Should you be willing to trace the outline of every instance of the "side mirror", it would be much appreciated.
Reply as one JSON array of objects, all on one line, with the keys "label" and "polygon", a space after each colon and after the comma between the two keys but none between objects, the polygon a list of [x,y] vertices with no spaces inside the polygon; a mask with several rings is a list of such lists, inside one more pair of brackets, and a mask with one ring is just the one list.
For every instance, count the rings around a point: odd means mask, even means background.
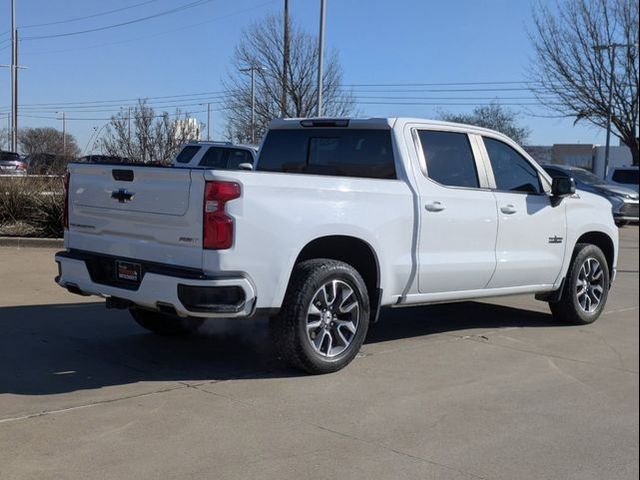
[{"label": "side mirror", "polygon": [[248,170],[250,171],[254,169],[252,164],[250,163],[242,163],[238,165],[238,168],[241,170]]},{"label": "side mirror", "polygon": [[555,197],[563,197],[572,195],[576,192],[576,187],[574,179],[570,177],[554,177],[552,180],[552,195]]}]

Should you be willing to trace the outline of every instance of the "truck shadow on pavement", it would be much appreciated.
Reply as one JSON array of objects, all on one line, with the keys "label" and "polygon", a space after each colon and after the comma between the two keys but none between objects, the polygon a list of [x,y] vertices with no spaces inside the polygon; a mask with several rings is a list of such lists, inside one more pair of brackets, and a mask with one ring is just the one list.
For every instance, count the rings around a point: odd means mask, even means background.
[{"label": "truck shadow on pavement", "polygon": [[[212,320],[205,323],[197,335],[181,338],[160,337],[147,332],[135,324],[126,311],[106,311],[102,302],[76,304],[0,307],[0,394],[47,395],[146,381],[204,381],[297,376],[301,374],[285,367],[277,359],[270,346],[267,319],[231,320]],[[527,327],[546,327],[558,325],[549,314],[475,302],[386,310],[379,321],[370,331],[366,344],[476,328]]]}]

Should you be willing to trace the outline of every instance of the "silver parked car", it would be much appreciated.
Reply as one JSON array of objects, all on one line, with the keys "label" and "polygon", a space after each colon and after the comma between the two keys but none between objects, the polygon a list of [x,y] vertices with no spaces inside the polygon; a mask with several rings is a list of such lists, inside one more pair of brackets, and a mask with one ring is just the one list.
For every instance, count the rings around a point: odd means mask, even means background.
[{"label": "silver parked car", "polygon": [[17,153],[13,152],[4,151],[0,151],[0,175],[26,175],[27,171],[27,164]]},{"label": "silver parked car", "polygon": [[639,190],[639,166],[633,167],[618,167],[612,168],[607,179],[609,182],[635,190],[637,193]]},{"label": "silver parked car", "polygon": [[600,195],[608,199],[612,205],[612,211],[615,221],[618,226],[622,226],[628,223],[638,223],[639,217],[639,193],[631,189],[615,183],[605,181],[585,169],[563,165],[542,165],[543,167],[551,177],[573,177],[577,189],[586,191]]}]

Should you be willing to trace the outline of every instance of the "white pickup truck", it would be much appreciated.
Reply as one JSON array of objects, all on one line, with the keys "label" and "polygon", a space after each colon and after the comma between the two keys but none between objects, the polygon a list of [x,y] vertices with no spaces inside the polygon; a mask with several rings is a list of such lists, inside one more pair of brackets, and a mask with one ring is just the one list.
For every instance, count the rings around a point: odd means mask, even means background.
[{"label": "white pickup truck", "polygon": [[280,355],[292,365],[314,374],[340,370],[357,355],[371,322],[376,321],[381,307],[398,307],[515,294],[533,294],[550,305],[554,317],[577,324],[591,323],[602,313],[616,269],[619,235],[606,199],[576,190],[572,178],[551,179],[518,145],[500,133],[470,126],[407,118],[366,119],[274,119],[264,139],[253,171],[119,165],[70,164],[65,222],[65,250],[55,256],[59,267],[58,284],[76,294],[105,296],[108,307],[127,308],[138,323],[157,334],[176,334],[195,330],[206,318],[268,315]]}]

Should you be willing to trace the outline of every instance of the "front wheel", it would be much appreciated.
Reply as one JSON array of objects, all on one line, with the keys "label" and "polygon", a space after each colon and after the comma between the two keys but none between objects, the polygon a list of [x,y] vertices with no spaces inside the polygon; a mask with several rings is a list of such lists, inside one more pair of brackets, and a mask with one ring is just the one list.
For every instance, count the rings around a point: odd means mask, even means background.
[{"label": "front wheel", "polygon": [[164,336],[170,336],[185,335],[196,331],[203,322],[203,319],[192,317],[183,318],[176,315],[172,315],[159,312],[133,307],[129,309],[132,317],[140,326],[154,333]]},{"label": "front wheel", "polygon": [[610,282],[609,271],[606,259],[603,253],[597,246],[589,244],[577,244],[572,261],[566,276],[562,295],[559,301],[549,303],[553,316],[564,322],[581,325],[593,323],[601,314],[607,301]]},{"label": "front wheel", "polygon": [[363,279],[354,268],[343,262],[326,259],[316,259],[302,262],[295,267],[282,307],[278,315],[271,319],[271,332],[279,353],[286,362],[297,368],[313,374],[328,373],[342,369],[352,361],[358,353],[366,335],[369,324],[370,311],[368,293]]}]

